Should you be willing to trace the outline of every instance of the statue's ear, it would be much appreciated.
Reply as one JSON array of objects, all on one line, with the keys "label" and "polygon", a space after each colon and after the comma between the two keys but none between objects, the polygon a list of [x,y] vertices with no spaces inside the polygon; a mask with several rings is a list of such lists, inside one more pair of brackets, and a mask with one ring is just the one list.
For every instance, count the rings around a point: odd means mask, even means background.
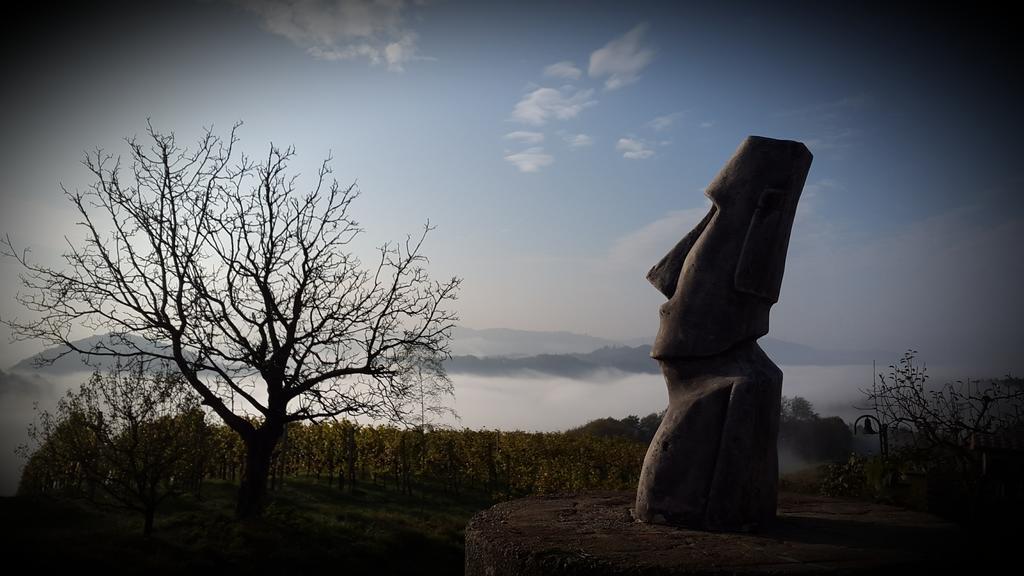
[{"label": "statue's ear", "polygon": [[698,225],[681,240],[656,264],[650,269],[646,276],[648,281],[668,298],[671,299],[676,289],[683,264],[688,253],[716,213],[717,208],[713,205],[708,213]]},{"label": "statue's ear", "polygon": [[760,195],[757,207],[752,217],[738,262],[735,277],[736,290],[765,298],[773,303],[778,301],[784,270],[785,262],[799,191],[765,188]]}]

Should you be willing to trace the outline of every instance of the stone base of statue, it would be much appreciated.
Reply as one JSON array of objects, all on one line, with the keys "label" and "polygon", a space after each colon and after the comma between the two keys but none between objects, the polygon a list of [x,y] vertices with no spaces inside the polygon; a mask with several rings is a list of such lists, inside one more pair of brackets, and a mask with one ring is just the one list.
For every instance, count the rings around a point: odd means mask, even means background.
[{"label": "stone base of statue", "polygon": [[751,531],[772,520],[776,512],[778,467],[777,444],[783,374],[755,342],[746,342],[723,353],[708,357],[660,362],[669,392],[669,403],[661,424],[648,449],[639,481],[635,509],[636,517],[643,521],[717,530]]},{"label": "stone base of statue", "polygon": [[929,515],[874,503],[781,493],[776,519],[755,533],[726,533],[639,522],[633,518],[634,493],[608,492],[566,496],[533,497],[502,503],[476,515],[466,527],[466,576],[741,574],[837,574],[918,573],[923,568],[940,568],[942,572],[984,561],[971,552],[960,529]]}]

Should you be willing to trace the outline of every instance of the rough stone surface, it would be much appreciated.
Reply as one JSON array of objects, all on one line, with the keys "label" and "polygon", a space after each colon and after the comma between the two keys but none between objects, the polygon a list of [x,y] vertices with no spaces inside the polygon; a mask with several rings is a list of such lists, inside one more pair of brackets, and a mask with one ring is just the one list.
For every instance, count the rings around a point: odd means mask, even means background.
[{"label": "rough stone surface", "polygon": [[770,307],[778,300],[793,219],[813,157],[803,143],[752,136],[743,142],[704,192],[713,203],[707,216],[649,271],[647,279],[669,299],[660,307],[661,323],[652,350],[652,357],[661,360],[687,359],[722,353],[742,342],[755,340],[768,332]]},{"label": "rough stone surface", "polygon": [[802,143],[751,136],[747,138],[705,191],[713,204],[707,216],[649,271],[647,279],[669,299],[660,309],[660,327],[651,354],[660,364],[670,394],[666,414],[646,456],[637,491],[636,516],[642,521],[721,530],[752,531],[774,518],[777,495],[777,439],[783,374],[755,343],[757,338],[767,333],[770,308],[778,299],[796,207],[813,157]]},{"label": "rough stone surface", "polygon": [[778,471],[777,445],[782,379],[782,373],[754,342],[748,342],[727,353],[685,362],[662,362],[662,368],[669,391],[669,404],[660,426],[649,447],[638,484],[636,506],[637,517],[645,521],[715,529],[753,530],[775,514]]},{"label": "rough stone surface", "polygon": [[569,496],[533,497],[499,504],[473,517],[466,529],[466,576],[734,574],[803,574],[916,573],[923,567],[953,568],[964,558],[964,535],[954,526],[925,514],[878,504],[782,493],[776,520],[759,532],[742,534],[697,530],[635,521],[630,513],[634,494],[609,492]]}]

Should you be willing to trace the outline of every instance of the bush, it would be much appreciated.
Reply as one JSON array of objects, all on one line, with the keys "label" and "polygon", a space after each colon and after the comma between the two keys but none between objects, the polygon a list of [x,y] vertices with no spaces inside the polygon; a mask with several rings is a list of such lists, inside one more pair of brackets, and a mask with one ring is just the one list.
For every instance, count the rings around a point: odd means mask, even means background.
[{"label": "bush", "polygon": [[168,496],[186,489],[196,489],[203,473],[202,456],[208,434],[204,416],[197,397],[178,374],[169,371],[149,372],[141,364],[126,368],[117,365],[107,374],[95,373],[79,390],[69,392],[59,403],[55,413],[41,412],[38,424],[30,428],[30,435],[40,446],[30,454],[23,448],[29,459],[22,476],[19,493],[53,493],[103,499],[112,504],[141,513],[144,518],[144,535],[151,534],[156,509]]},{"label": "bush", "polygon": [[824,466],[824,472],[821,479],[821,493],[826,496],[841,497],[860,497],[867,494],[867,486],[865,470],[866,458],[851,454],[846,462],[828,464]]}]

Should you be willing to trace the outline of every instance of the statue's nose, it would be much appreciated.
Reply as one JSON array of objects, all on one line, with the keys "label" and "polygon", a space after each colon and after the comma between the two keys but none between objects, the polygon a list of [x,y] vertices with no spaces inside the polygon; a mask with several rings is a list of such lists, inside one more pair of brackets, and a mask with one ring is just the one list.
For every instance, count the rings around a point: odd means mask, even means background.
[{"label": "statue's nose", "polygon": [[683,265],[688,254],[710,223],[717,211],[717,207],[712,205],[707,215],[651,269],[647,275],[648,281],[664,294],[666,298],[672,298],[676,290]]}]

